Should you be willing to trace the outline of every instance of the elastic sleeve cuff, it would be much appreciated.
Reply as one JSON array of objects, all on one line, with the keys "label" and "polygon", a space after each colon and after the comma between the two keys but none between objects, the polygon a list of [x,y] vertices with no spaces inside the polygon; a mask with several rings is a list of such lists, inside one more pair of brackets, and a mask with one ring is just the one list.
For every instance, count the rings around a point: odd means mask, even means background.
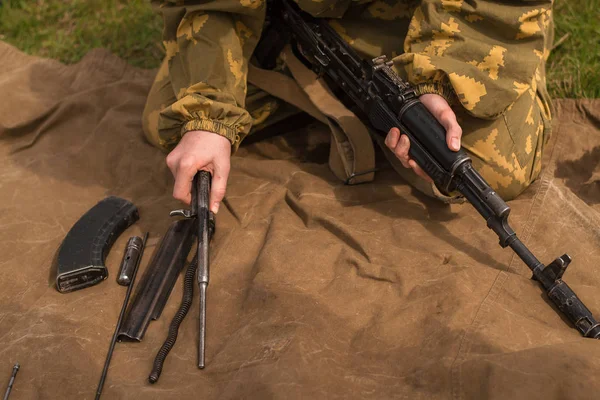
[{"label": "elastic sleeve cuff", "polygon": [[434,82],[427,82],[415,85],[415,93],[418,97],[424,94],[437,94],[443,97],[451,106],[457,103],[458,100],[454,91],[450,83]]},{"label": "elastic sleeve cuff", "polygon": [[190,131],[200,130],[212,132],[221,135],[228,139],[235,148],[239,145],[240,139],[239,133],[243,131],[242,126],[230,126],[216,120],[206,119],[197,119],[188,121],[183,125],[181,133],[182,135]]}]

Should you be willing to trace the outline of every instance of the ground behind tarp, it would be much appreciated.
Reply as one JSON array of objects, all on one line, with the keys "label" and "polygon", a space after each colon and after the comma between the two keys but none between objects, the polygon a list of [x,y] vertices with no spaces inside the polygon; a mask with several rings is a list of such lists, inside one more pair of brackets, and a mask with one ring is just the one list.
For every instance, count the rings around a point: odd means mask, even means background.
[{"label": "ground behind tarp", "polygon": [[[166,335],[168,324],[181,299],[180,281],[159,321],[151,323],[142,343],[117,344],[104,392],[105,399],[217,398],[222,399],[362,398],[455,399],[596,399],[599,392],[600,342],[583,338],[551,307],[525,266],[508,250],[502,250],[480,216],[468,205],[443,205],[419,194],[389,170],[380,172],[373,184],[342,186],[327,168],[328,136],[318,125],[243,147],[233,159],[226,201],[219,212],[211,254],[211,281],[208,293],[207,368],[200,372],[196,367],[196,300],[157,385],[146,383],[155,354]],[[171,222],[167,212],[180,206],[171,196],[173,180],[160,152],[143,141],[140,118],[153,73],[135,69],[102,50],[93,51],[78,65],[67,67],[52,61],[27,56],[0,42],[0,331],[0,384],[6,383],[15,360],[22,365],[10,399],[92,399],[125,292],[114,280],[127,237],[149,231],[152,238],[142,264],[142,273],[160,237]],[[511,205],[511,223],[525,243],[546,264],[567,251],[574,260],[564,278],[598,317],[600,312],[600,100],[562,100],[556,102],[557,124],[541,178]],[[142,219],[121,236],[108,257],[109,279],[97,286],[69,294],[58,294],[48,275],[53,255],[71,226],[87,210],[107,195],[119,195],[137,204]]]}]

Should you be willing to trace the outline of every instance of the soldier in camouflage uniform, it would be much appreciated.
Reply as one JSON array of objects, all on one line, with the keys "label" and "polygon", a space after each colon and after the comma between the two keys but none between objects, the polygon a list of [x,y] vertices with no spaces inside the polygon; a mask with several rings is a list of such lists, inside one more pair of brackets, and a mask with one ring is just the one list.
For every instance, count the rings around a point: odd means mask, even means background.
[{"label": "soldier in camouflage uniform", "polygon": [[[552,1],[415,0],[296,0],[300,8],[314,16],[325,18],[364,57],[373,58],[382,54],[393,57],[396,72],[415,86],[422,101],[447,130],[448,146],[455,151],[462,144],[483,177],[508,201],[518,195],[540,174],[542,150],[550,134],[550,101],[546,90],[545,66],[552,40]],[[213,172],[212,210],[216,211],[225,192],[231,152],[235,152],[244,137],[270,121],[279,119],[294,112],[291,106],[247,82],[248,64],[262,31],[266,9],[265,0],[154,1],[164,18],[164,43],[167,53],[150,93],[144,113],[144,130],[149,141],[169,152],[167,162],[176,179],[174,197],[189,203],[191,180],[197,170],[205,169]],[[384,142],[403,165],[423,174],[408,156],[409,141],[393,128]]]}]

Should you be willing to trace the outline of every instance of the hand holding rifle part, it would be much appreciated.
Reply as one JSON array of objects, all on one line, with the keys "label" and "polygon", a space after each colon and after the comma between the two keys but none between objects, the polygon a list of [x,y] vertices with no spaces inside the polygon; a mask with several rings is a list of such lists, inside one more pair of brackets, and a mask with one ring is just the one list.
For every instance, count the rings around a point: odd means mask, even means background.
[{"label": "hand holding rifle part", "polygon": [[[446,131],[446,141],[449,148],[454,151],[459,151],[461,148],[462,129],[458,123],[456,115],[445,98],[438,94],[422,94],[418,98],[432,114],[442,125]],[[385,144],[394,154],[404,168],[410,168],[420,177],[430,183],[434,181],[427,175],[409,155],[410,149],[410,142],[407,136],[402,134],[397,128],[392,128],[385,139]]]},{"label": "hand holding rifle part", "polygon": [[542,264],[520,240],[508,223],[509,207],[472,166],[471,160],[462,149],[456,152],[449,149],[446,143],[446,131],[419,100],[410,85],[399,78],[393,71],[385,56],[378,57],[371,61],[363,60],[337,33],[325,20],[314,18],[299,10],[289,0],[275,0],[275,4],[285,27],[289,28],[295,53],[309,65],[315,73],[325,77],[328,83],[345,94],[347,104],[373,132],[384,136],[393,128],[399,128],[410,140],[409,155],[434,182],[443,193],[459,192],[471,203],[487,222],[487,226],[497,234],[502,247],[510,247],[533,272],[533,278],[541,284],[552,301],[585,337],[600,339],[600,325],[589,310],[566,283],[561,278],[571,260],[566,254],[558,258],[548,265]]},{"label": "hand holding rifle part", "polygon": [[198,237],[197,250],[194,259],[187,269],[184,279],[184,291],[181,305],[171,323],[167,338],[156,356],[149,379],[150,384],[158,381],[166,358],[176,341],[180,325],[190,309],[193,298],[193,285],[194,275],[196,275],[199,292],[198,343],[198,368],[203,369],[205,365],[206,308],[206,292],[209,281],[209,257],[208,253],[210,240],[214,231],[214,215],[209,209],[209,197],[211,185],[211,177],[209,172],[200,171],[195,175],[192,185],[192,193],[191,210],[176,210],[171,213],[172,216],[178,215],[187,218],[194,218]]},{"label": "hand holding rifle part", "polygon": [[201,170],[209,171],[212,177],[210,198],[211,202],[210,210],[216,214],[220,204],[225,194],[230,169],[231,143],[228,138],[212,132],[198,130],[186,132],[177,145],[167,156],[166,162],[175,179],[172,197],[190,205],[192,188],[191,183],[196,173]]}]

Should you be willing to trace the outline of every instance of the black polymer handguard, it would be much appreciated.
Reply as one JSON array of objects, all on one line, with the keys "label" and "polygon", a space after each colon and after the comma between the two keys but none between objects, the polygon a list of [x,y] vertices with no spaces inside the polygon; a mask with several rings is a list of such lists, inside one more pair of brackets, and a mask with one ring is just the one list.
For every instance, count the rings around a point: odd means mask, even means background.
[{"label": "black polymer handguard", "polygon": [[488,227],[497,234],[502,247],[510,247],[533,272],[533,279],[537,280],[545,290],[549,298],[585,337],[600,339],[600,324],[571,288],[561,278],[571,260],[567,253],[546,266],[541,263],[519,239],[508,223],[510,208],[473,167],[470,159],[462,149],[456,152],[450,150],[446,143],[446,131],[418,99],[412,87],[397,76],[384,56],[378,57],[371,61],[363,60],[337,33],[324,19],[317,19],[301,11],[290,0],[274,0],[271,6],[282,22],[278,29],[287,29],[291,34],[293,49],[297,56],[316,73],[324,78],[345,104],[376,134],[385,136],[393,126],[409,137],[410,143],[409,155],[433,180],[442,193],[457,191],[465,197],[486,221]]},{"label": "black polymer handguard", "polygon": [[121,233],[139,219],[138,211],[135,205],[124,199],[112,196],[101,201],[88,211],[75,223],[66,236],[61,245],[53,266],[56,270],[56,287],[59,292],[66,293],[92,286],[100,282],[108,277],[108,271],[104,264],[105,259],[112,246]]}]

